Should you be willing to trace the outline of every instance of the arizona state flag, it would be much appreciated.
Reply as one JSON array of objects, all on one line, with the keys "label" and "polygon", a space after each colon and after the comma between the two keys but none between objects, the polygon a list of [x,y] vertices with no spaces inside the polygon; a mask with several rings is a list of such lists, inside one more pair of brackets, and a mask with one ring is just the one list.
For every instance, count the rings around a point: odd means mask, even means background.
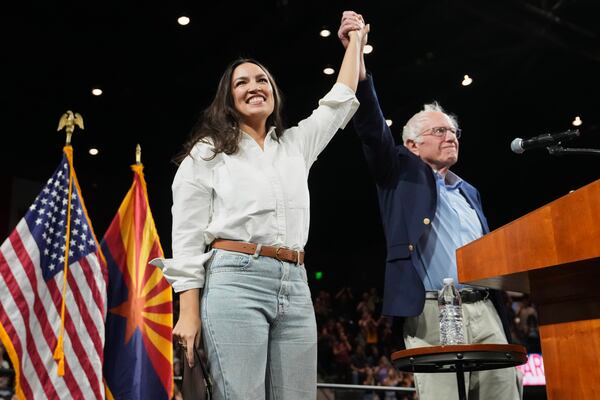
[{"label": "arizona state flag", "polygon": [[108,296],[108,312],[106,322],[106,338],[103,369],[107,388],[107,399],[138,399],[142,400],[171,399],[173,390],[172,303],[172,292],[160,269],[147,262],[155,258],[164,256],[149,205],[142,164],[136,164],[131,167],[134,172],[134,181],[102,241],[101,246],[107,261],[109,274]]}]

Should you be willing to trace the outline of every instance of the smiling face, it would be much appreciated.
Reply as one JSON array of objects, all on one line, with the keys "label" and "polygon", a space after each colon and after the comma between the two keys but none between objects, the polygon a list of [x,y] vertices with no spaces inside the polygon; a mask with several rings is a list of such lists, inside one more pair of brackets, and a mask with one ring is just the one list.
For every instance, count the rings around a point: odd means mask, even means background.
[{"label": "smiling face", "polygon": [[269,116],[273,113],[274,107],[274,103],[273,88],[266,73],[258,65],[248,62],[239,65],[234,69],[231,80],[231,93],[236,111],[240,114],[241,122],[248,125],[254,125],[257,123],[264,124]]},{"label": "smiling face", "polygon": [[438,111],[427,111],[424,116],[420,134],[415,140],[409,139],[406,144],[406,147],[434,169],[442,172],[448,169],[457,162],[459,146],[458,140],[454,134],[448,130],[443,137],[438,137],[432,134],[431,128],[440,127],[445,127],[456,128],[447,115]]}]

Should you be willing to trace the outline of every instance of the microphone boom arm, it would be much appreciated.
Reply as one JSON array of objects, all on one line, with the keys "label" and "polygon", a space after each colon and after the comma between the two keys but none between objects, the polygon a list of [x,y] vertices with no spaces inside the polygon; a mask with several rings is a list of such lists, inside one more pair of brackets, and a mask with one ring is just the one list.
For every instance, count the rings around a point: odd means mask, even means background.
[{"label": "microphone boom arm", "polygon": [[554,146],[550,146],[546,147],[550,155],[559,155],[557,156],[574,154],[583,155],[591,155],[600,156],[600,149],[582,148],[565,148],[561,146],[558,145]]}]

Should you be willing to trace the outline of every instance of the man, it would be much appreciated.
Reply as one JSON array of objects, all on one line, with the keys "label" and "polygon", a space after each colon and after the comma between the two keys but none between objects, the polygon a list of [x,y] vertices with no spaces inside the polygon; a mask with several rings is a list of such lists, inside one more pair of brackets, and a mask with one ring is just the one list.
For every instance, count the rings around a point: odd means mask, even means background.
[{"label": "man", "polygon": [[[489,232],[478,190],[449,170],[458,161],[460,131],[456,119],[445,113],[438,103],[428,104],[408,121],[403,131],[403,145],[396,146],[379,105],[372,78],[367,72],[362,58],[357,96],[361,104],[353,119],[355,128],[362,141],[366,159],[376,180],[380,210],[387,244],[387,254],[383,314],[400,317],[405,347],[410,348],[439,345],[439,327],[437,293],[442,287],[443,278],[452,277],[458,283],[455,249]],[[466,338],[469,343],[507,343],[507,324],[503,324],[497,310],[502,310],[498,292],[458,285],[461,292]],[[511,400],[520,399],[515,368],[466,373],[469,399],[502,399]],[[455,374],[416,374],[415,379],[420,400],[437,400],[458,397]],[[362,17],[351,11],[345,11],[338,34],[342,44],[347,45],[347,35]]]}]

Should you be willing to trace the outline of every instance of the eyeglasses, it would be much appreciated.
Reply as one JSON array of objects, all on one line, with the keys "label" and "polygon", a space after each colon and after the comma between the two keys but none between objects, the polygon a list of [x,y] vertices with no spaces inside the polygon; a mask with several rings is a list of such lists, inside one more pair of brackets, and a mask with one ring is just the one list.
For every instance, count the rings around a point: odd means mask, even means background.
[{"label": "eyeglasses", "polygon": [[428,135],[431,135],[438,137],[445,137],[448,131],[455,135],[457,139],[461,137],[461,129],[452,127],[433,127],[421,132],[420,136],[421,135],[425,135],[425,132],[431,131],[432,132]]}]

